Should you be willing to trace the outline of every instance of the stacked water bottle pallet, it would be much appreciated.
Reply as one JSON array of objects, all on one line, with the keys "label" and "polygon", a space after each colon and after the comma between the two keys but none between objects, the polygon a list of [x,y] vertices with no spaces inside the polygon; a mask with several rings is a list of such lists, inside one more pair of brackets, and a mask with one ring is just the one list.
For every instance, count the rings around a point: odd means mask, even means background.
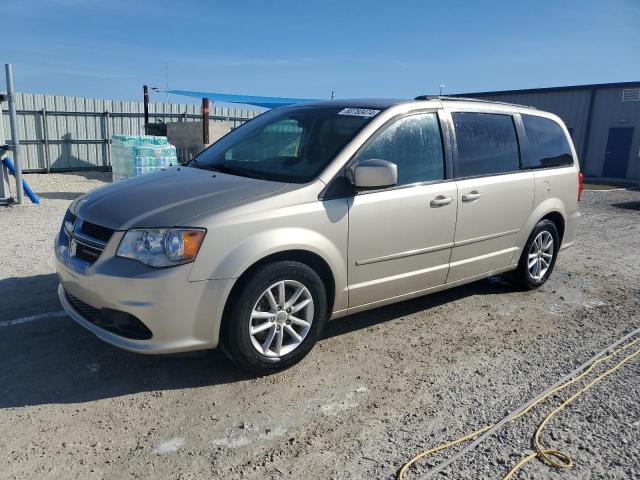
[{"label": "stacked water bottle pallet", "polygon": [[175,147],[167,142],[167,137],[153,136],[113,135],[111,153],[113,180],[115,181],[154,172],[162,168],[178,165],[178,161]]}]

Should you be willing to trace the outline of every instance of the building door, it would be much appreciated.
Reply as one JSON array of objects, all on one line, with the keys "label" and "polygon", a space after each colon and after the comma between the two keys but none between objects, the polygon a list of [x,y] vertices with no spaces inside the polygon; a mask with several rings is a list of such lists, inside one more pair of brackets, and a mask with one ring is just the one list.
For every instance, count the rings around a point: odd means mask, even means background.
[{"label": "building door", "polygon": [[633,134],[633,128],[627,127],[625,128],[610,128],[608,138],[605,160],[603,170],[603,177],[608,178],[626,178],[632,140]]}]

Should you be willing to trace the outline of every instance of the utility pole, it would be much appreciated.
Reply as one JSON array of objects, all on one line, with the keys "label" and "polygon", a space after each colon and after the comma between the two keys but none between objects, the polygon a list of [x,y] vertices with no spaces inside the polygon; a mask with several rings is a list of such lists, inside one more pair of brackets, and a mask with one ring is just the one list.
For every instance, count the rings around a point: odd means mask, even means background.
[{"label": "utility pole", "polygon": [[17,123],[17,116],[15,102],[13,81],[12,68],[11,64],[5,64],[7,89],[7,98],[9,107],[10,121],[10,125],[12,140],[13,159],[15,166],[15,171],[17,199],[17,203],[22,206],[23,202],[22,168],[21,167],[18,130]]}]

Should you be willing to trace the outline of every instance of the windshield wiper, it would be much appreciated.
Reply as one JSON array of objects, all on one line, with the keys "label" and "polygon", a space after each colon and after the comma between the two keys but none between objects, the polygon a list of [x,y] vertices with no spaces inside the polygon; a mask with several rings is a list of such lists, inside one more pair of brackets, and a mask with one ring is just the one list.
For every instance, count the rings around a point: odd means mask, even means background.
[{"label": "windshield wiper", "polygon": [[192,165],[197,168],[203,168],[203,166],[198,162],[197,157],[195,157],[185,164],[185,166],[190,166]]},{"label": "windshield wiper", "polygon": [[193,159],[189,161],[186,165],[188,166],[192,166],[196,168],[211,171],[215,171],[223,173],[229,173],[226,168],[223,167],[219,165],[210,165],[202,164],[198,162],[197,158],[193,158]]},{"label": "windshield wiper", "polygon": [[230,166],[227,164],[215,164],[213,165],[203,164],[198,161],[197,158],[193,158],[190,162],[187,163],[187,166],[192,166],[196,168],[201,169],[234,175],[260,179],[265,180],[267,179],[264,176],[249,169],[244,169],[240,167]]},{"label": "windshield wiper", "polygon": [[205,168],[209,170],[235,175],[266,180],[265,177],[257,173],[252,170],[246,169],[240,167],[230,166],[226,164],[218,164],[214,165],[200,165],[199,168]]}]

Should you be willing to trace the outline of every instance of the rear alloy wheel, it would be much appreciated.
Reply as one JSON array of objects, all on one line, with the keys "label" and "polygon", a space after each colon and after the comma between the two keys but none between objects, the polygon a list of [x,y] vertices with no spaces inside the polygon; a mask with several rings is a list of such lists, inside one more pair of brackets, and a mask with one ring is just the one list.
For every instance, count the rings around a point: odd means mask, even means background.
[{"label": "rear alloy wheel", "polygon": [[531,245],[527,258],[529,274],[534,281],[541,281],[545,276],[551,264],[553,258],[554,248],[554,241],[552,235],[547,231],[541,231],[536,237]]},{"label": "rear alloy wheel", "polygon": [[251,278],[235,297],[230,300],[233,304],[225,316],[222,341],[225,353],[237,364],[244,369],[259,373],[271,373],[288,368],[302,359],[311,350],[322,330],[327,318],[327,300],[324,285],[318,274],[311,268],[305,264],[293,261],[281,261],[265,265],[251,275]]},{"label": "rear alloy wheel", "polygon": [[534,228],[522,252],[517,269],[512,272],[508,276],[513,282],[527,289],[534,289],[543,285],[552,273],[556,260],[560,244],[557,228],[553,222],[545,219],[539,222]]}]

